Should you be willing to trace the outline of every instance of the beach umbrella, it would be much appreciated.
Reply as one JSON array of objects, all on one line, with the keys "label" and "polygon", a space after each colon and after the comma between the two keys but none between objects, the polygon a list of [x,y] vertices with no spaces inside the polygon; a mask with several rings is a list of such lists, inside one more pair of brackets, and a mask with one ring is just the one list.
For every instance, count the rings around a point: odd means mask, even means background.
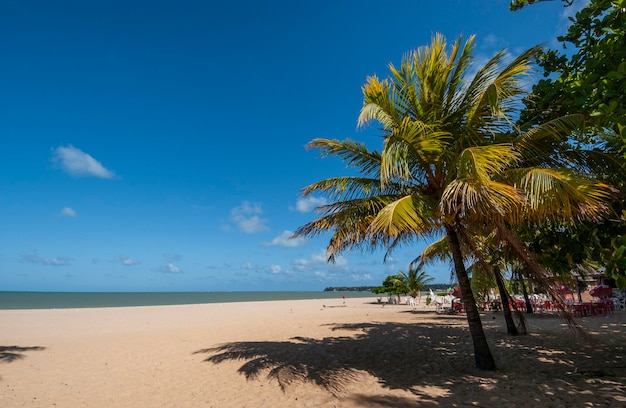
[{"label": "beach umbrella", "polygon": [[603,297],[608,296],[612,294],[612,289],[609,285],[602,284],[592,288],[589,292],[589,294],[594,297]]}]

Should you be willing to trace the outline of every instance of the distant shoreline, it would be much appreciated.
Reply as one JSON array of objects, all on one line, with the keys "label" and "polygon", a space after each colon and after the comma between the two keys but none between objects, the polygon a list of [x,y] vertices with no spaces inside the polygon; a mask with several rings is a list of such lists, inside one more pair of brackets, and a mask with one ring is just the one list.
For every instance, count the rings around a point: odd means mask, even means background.
[{"label": "distant shoreline", "polygon": [[262,301],[325,299],[336,299],[344,296],[348,298],[352,297],[365,298],[376,295],[369,292],[343,291],[295,291],[203,292],[38,292],[16,291],[0,291],[0,310],[88,308],[179,305]]}]

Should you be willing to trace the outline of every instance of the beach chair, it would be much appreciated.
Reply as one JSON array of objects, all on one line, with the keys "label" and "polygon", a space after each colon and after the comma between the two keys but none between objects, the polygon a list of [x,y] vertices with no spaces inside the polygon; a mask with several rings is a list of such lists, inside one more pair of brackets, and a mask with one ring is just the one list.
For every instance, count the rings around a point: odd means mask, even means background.
[{"label": "beach chair", "polygon": [[436,312],[443,312],[444,308],[444,298],[439,296],[437,296],[434,301],[436,310]]},{"label": "beach chair", "polygon": [[452,308],[454,312],[462,313],[465,311],[464,304],[458,299],[459,300],[455,300],[452,304]]},{"label": "beach chair", "polygon": [[586,309],[584,308],[582,304],[573,304],[571,307],[571,309],[574,315],[578,317],[582,317],[586,316]]},{"label": "beach chair", "polygon": [[614,311],[614,305],[612,300],[610,299],[606,299],[604,302],[605,315],[606,314],[612,314]]},{"label": "beach chair", "polygon": [[412,307],[412,309],[415,309],[417,305],[417,299],[413,297],[407,297],[406,299],[406,303]]}]

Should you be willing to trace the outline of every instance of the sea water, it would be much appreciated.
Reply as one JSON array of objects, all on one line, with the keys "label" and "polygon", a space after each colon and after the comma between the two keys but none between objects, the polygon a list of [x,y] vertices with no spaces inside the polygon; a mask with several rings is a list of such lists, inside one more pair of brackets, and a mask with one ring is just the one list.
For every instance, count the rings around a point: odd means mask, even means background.
[{"label": "sea water", "polygon": [[260,301],[291,300],[320,299],[341,299],[345,296],[346,300],[353,298],[362,298],[371,297],[374,301],[377,296],[368,291],[344,291],[286,292],[147,292],[18,292],[0,291],[0,309],[43,309],[76,308],[118,307],[141,306],[174,305],[213,303]]}]

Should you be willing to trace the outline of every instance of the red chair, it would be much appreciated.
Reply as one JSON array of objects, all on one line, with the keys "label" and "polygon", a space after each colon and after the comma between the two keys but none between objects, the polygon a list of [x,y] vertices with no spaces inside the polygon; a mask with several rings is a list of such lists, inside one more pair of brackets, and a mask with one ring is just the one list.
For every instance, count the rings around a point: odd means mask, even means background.
[{"label": "red chair", "polygon": [[574,304],[572,307],[573,312],[575,316],[577,316],[582,317],[587,316],[587,311],[583,304]]},{"label": "red chair", "polygon": [[544,302],[544,307],[546,311],[552,311],[554,307],[554,306],[551,301],[547,300],[545,301]]},{"label": "red chair", "polygon": [[604,314],[609,314],[613,313],[613,301],[610,299],[605,299],[604,302]]},{"label": "red chair", "polygon": [[590,302],[585,302],[581,304],[584,310],[585,316],[589,316],[594,314],[594,308],[592,303]]}]

